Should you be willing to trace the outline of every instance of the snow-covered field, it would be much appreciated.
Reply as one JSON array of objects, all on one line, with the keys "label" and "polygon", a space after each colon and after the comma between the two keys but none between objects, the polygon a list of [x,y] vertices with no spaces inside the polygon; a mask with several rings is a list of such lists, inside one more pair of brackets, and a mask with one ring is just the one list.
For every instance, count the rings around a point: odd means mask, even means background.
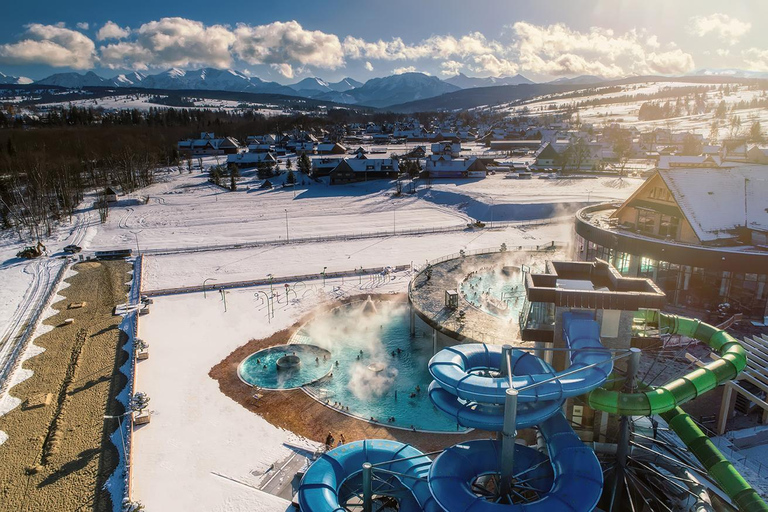
[{"label": "snow-covered field", "polygon": [[[119,110],[126,109],[149,110],[149,108],[168,108],[168,105],[151,101],[156,97],[164,95],[144,94],[125,94],[121,95],[109,96],[99,98],[85,98],[77,100],[37,104],[37,108],[66,107],[75,106],[81,108],[99,108],[107,110]],[[192,100],[192,105],[183,108],[222,110],[228,111],[233,113],[252,112],[268,116],[287,115],[292,113],[276,105],[256,103],[244,101],[197,98],[192,94],[187,96]],[[23,99],[12,97],[6,100],[10,102],[17,102]]]},{"label": "snow-covered field", "polygon": [[[254,489],[268,468],[291,454],[284,442],[306,445],[310,442],[273,426],[259,416],[253,414],[221,393],[216,382],[208,377],[209,370],[232,351],[253,338],[261,338],[290,325],[316,305],[335,297],[334,288],[349,296],[371,290],[365,281],[361,287],[356,280],[328,280],[320,293],[287,305],[276,305],[274,318],[268,323],[258,319],[261,305],[252,297],[259,288],[232,290],[228,292],[226,314],[218,294],[209,294],[206,300],[201,293],[155,298],[151,314],[141,318],[139,335],[150,344],[151,358],[138,364],[136,389],[147,393],[151,398],[152,423],[134,433],[133,464],[133,498],[140,501],[151,510],[194,510],[238,512],[282,512],[288,508],[288,502]],[[405,291],[409,276],[400,272],[394,280],[375,288],[375,292]]]},{"label": "snow-covered field", "polygon": [[606,178],[583,180],[507,180],[498,175],[481,180],[435,180],[431,189],[420,189],[417,194],[392,197],[394,184],[384,180],[334,186],[305,179],[295,189],[279,187],[285,175],[271,180],[277,187],[271,190],[259,190],[260,183],[252,174],[244,175],[234,193],[208,183],[206,174],[194,169],[193,174],[172,172],[160,177],[158,183],[126,197],[110,209],[109,220],[99,227],[87,248],[95,250],[127,247],[144,249],[162,249],[261,241],[283,240],[292,238],[435,229],[462,226],[474,219],[501,221],[547,217],[553,213],[540,205],[572,206],[579,203],[625,199],[639,186],[641,180]]},{"label": "snow-covered field", "polygon": [[[615,98],[616,102],[604,105],[592,105],[579,107],[579,116],[582,122],[597,125],[619,123],[627,127],[633,126],[644,132],[659,128],[666,128],[675,131],[688,131],[701,134],[709,139],[713,117],[712,112],[704,114],[694,115],[650,121],[639,121],[638,114],[641,105],[649,101],[663,103],[669,100],[673,105],[677,98],[645,99],[632,99],[632,95],[648,95],[684,87],[704,88],[709,87],[719,88],[721,84],[711,84],[692,82],[649,82],[645,83],[624,85],[621,92],[608,92],[600,93],[601,88],[597,88],[596,93],[592,95],[567,98],[568,93],[549,95],[533,99],[518,106],[497,107],[503,112],[518,113],[526,107],[532,115],[559,113],[565,106],[574,106],[580,103]],[[728,119],[723,120],[716,138],[720,139],[732,135],[728,122],[732,114],[742,118],[742,128],[748,129],[753,121],[760,121],[764,126],[768,121],[768,109],[756,109],[744,108],[731,111],[735,104],[765,97],[765,91],[751,89],[744,85],[738,85],[725,82],[731,90],[730,94],[724,95],[721,91],[714,89],[706,92],[706,101],[713,107],[724,100],[729,110]],[[552,110],[552,104],[557,105],[558,109]]]},{"label": "snow-covered field", "polygon": [[[431,188],[393,198],[394,183],[382,180],[338,186],[306,181],[295,190],[281,187],[285,174],[272,180],[277,188],[260,191],[261,180],[246,172],[233,193],[207,183],[208,173],[173,170],[159,174],[157,184],[124,197],[110,209],[108,222],[101,224],[88,199],[70,223],[60,224],[47,242],[49,254],[59,254],[64,245],[76,242],[89,255],[93,250],[119,248],[168,249],[269,240],[273,243],[243,249],[146,255],[144,273],[144,289],[197,285],[209,277],[220,282],[321,272],[324,267],[331,271],[413,264],[466,249],[568,242],[572,236],[572,223],[568,219],[543,225],[502,225],[502,221],[546,217],[569,205],[627,198],[641,180],[607,178],[579,180],[507,180],[498,175],[482,180],[436,180]],[[293,438],[290,433],[278,430],[225,397],[207,374],[211,367],[250,338],[265,336],[290,324],[319,301],[329,299],[335,286],[349,294],[360,292],[358,279],[327,281],[327,294],[278,310],[272,324],[253,320],[253,290],[232,290],[228,297],[228,313],[224,314],[216,296],[204,301],[199,294],[157,298],[149,316],[142,317],[139,334],[151,344],[152,357],[140,364],[137,389],[150,393],[154,414],[151,426],[137,430],[134,447],[134,493],[149,509],[284,511],[288,503],[251,488],[266,468],[289,453],[282,443]],[[30,285],[41,264],[59,259],[19,260],[13,256],[25,244],[9,234],[0,241],[0,329],[10,326],[19,305],[29,304]],[[378,237],[284,244],[287,214],[288,236],[294,238],[378,233]],[[473,218],[495,223],[496,229],[463,230]],[[384,291],[405,290],[408,277],[400,274]],[[402,236],[403,230],[422,230],[421,234]],[[457,228],[454,232],[431,233],[440,228]],[[205,158],[205,166],[216,164],[216,158]]]},{"label": "snow-covered field", "polygon": [[[400,232],[463,227],[474,219],[495,222],[547,217],[569,207],[588,202],[626,199],[639,185],[641,180],[606,178],[583,180],[507,180],[498,175],[481,180],[435,180],[431,189],[420,189],[418,193],[392,197],[394,183],[383,180],[335,186],[305,180],[295,189],[279,187],[285,175],[272,180],[276,188],[263,191],[253,173],[245,173],[234,193],[207,182],[207,173],[170,170],[159,176],[156,184],[124,197],[111,207],[108,222],[100,224],[90,196],[70,223],[65,220],[46,241],[49,255],[62,255],[61,248],[72,243],[82,246],[86,253],[102,249],[129,248],[136,250],[181,248],[263,241],[285,241],[286,234],[290,238]],[[164,285],[177,279],[185,283],[195,283],[199,274],[222,273],[243,278],[253,269],[253,278],[271,273],[294,274],[312,271],[313,258],[333,269],[344,270],[362,266],[403,264],[454,252],[460,248],[490,247],[505,241],[514,245],[567,239],[571,226],[522,231],[511,227],[508,232],[486,231],[383,238],[283,247],[274,246],[152,259],[148,262],[152,287]],[[26,243],[10,232],[0,239],[0,332],[5,332],[40,272],[40,260],[21,260],[14,256]],[[216,163],[215,157],[204,158],[205,167]],[[304,267],[290,264],[291,258],[302,261]],[[189,269],[182,271],[175,260]]]}]

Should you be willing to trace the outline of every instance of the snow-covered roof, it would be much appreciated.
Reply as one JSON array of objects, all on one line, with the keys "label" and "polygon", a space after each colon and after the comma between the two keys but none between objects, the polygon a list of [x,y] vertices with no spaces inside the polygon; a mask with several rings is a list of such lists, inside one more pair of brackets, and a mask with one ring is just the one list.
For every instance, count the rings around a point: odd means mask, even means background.
[{"label": "snow-covered roof", "polygon": [[[450,159],[439,157],[437,158],[431,158],[426,161],[426,170],[433,171],[466,171],[477,159],[477,157]],[[433,157],[437,155],[430,155]]]},{"label": "snow-covered roof", "polygon": [[748,148],[748,152],[757,151],[767,156],[768,156],[768,147],[762,147],[755,145],[753,145]]},{"label": "snow-covered roof", "polygon": [[267,152],[255,153],[257,152],[248,152],[247,153],[231,154],[227,156],[227,161],[229,163],[241,164],[267,162],[276,162],[276,160],[272,154]]},{"label": "snow-covered roof", "polygon": [[713,155],[684,156],[682,155],[664,155],[659,158],[659,161],[657,167],[660,170],[664,170],[679,167],[720,167],[722,162],[719,156]]},{"label": "snow-covered roof", "polygon": [[[768,194],[768,165],[754,165],[730,168],[715,169],[711,168],[679,169],[660,170],[659,173],[698,237],[703,242],[707,242],[734,237],[734,229],[744,226],[746,217],[748,228],[768,232],[768,213],[766,209]],[[746,191],[746,212],[745,209],[745,189]]]},{"label": "snow-covered roof", "polygon": [[354,172],[379,171],[399,171],[398,161],[391,159],[362,159],[350,158],[344,160]]}]

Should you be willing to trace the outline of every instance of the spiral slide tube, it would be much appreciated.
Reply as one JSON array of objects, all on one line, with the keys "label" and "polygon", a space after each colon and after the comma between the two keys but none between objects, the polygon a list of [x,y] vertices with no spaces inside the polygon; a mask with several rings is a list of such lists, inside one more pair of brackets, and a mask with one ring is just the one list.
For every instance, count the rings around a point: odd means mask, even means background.
[{"label": "spiral slide tube", "polygon": [[[611,353],[600,343],[598,323],[587,316],[575,313],[563,313],[563,320],[565,340],[570,352],[571,365],[567,370],[557,373],[546,362],[527,352],[516,350],[512,351],[512,386],[519,391],[518,402],[537,404],[532,409],[553,406],[547,402],[562,402],[568,398],[584,394],[604,383],[613,368]],[[490,416],[495,415],[489,405],[504,403],[506,391],[510,386],[508,377],[487,377],[489,371],[498,372],[502,365],[502,347],[479,344],[466,344],[447,348],[435,355],[429,363],[429,370],[435,381],[430,387],[430,396],[434,397],[435,405],[446,413],[459,417],[463,415],[476,417],[485,413]],[[528,410],[518,411],[518,421],[527,426],[534,425],[546,418],[535,418],[528,420]],[[475,424],[475,428],[488,428],[483,424]],[[448,408],[449,402],[455,402],[452,408]],[[465,410],[471,409],[477,413],[471,414]]]},{"label": "spiral slide tube", "polygon": [[585,512],[593,510],[602,494],[603,478],[601,467],[595,453],[581,441],[561,411],[557,412],[538,427],[547,444],[550,461],[549,467],[531,458],[528,451],[539,453],[532,448],[515,446],[514,472],[524,484],[537,492],[541,498],[535,501],[513,504],[502,504],[484,500],[473,493],[471,484],[477,476],[497,472],[500,465],[500,442],[491,440],[474,441],[451,447],[436,458],[429,472],[429,487],[437,502],[448,512]]},{"label": "spiral slide tube", "polygon": [[693,371],[682,377],[656,388],[636,393],[625,393],[599,388],[594,389],[589,395],[589,405],[594,409],[624,416],[647,416],[666,412],[716,387],[722,383],[733,379],[746,367],[746,352],[739,342],[724,331],[698,320],[661,313],[657,310],[641,310],[642,318],[648,323],[658,325],[660,331],[671,334],[679,334],[694,338],[705,343],[720,355],[719,359]]},{"label": "spiral slide tube", "polygon": [[342,505],[350,498],[359,493],[362,486],[362,467],[364,462],[375,464],[385,470],[405,476],[397,476],[390,474],[377,474],[378,479],[387,479],[388,493],[398,495],[401,512],[442,512],[430,492],[426,479],[429,468],[432,461],[420,451],[409,445],[389,440],[366,440],[345,444],[324,454],[309,467],[300,484],[298,495],[300,510],[308,512],[346,512]]},{"label": "spiral slide tube", "polygon": [[[476,441],[453,446],[436,457],[429,471],[429,487],[438,504],[448,512],[544,512],[558,510],[577,512],[592,511],[602,494],[603,476],[599,462],[593,451],[581,442],[560,409],[564,399],[583,394],[604,383],[612,369],[612,357],[599,340],[599,325],[587,315],[565,313],[563,319],[564,338],[570,351],[571,367],[557,374],[548,363],[526,352],[512,350],[511,356],[511,385],[518,390],[518,407],[515,425],[518,429],[537,425],[547,445],[551,466],[544,471],[545,464],[531,454],[532,448],[515,446],[513,459],[515,480],[525,488],[536,493],[538,499],[510,504],[502,504],[479,497],[473,490],[472,484],[478,477],[499,472],[502,465],[499,442],[490,440]],[[508,376],[497,377],[503,364],[502,348],[478,344],[466,344],[445,349],[431,359],[429,369],[435,380],[429,387],[430,398],[438,408],[456,418],[458,424],[491,430],[502,430],[504,419],[504,398],[510,383]]]}]

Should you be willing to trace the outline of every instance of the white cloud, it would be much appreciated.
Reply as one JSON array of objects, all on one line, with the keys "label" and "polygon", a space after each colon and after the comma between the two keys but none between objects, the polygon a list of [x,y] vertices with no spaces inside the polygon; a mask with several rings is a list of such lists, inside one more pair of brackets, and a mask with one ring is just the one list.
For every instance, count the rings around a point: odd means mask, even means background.
[{"label": "white cloud", "polygon": [[107,39],[124,39],[130,35],[130,28],[126,27],[124,28],[111,21],[107,21],[98,31],[96,34],[96,38],[100,41]]},{"label": "white cloud", "polygon": [[327,69],[335,69],[344,66],[344,55],[341,42],[337,36],[319,31],[305,30],[296,20],[287,22],[276,22],[265,25],[253,26],[241,24],[234,29],[235,41],[233,47],[233,52],[237,57],[250,64],[296,64],[314,66]]},{"label": "white cloud", "polygon": [[413,66],[408,66],[406,67],[402,67],[396,68],[392,70],[392,74],[397,75],[406,73],[410,73],[417,72],[417,69]]},{"label": "white cloud", "polygon": [[380,40],[376,41],[369,41],[351,36],[345,38],[343,44],[344,53],[350,58],[355,59],[365,58],[379,60],[413,60],[425,58],[444,59],[502,52],[504,48],[500,43],[486,39],[485,35],[475,32],[459,38],[449,35],[435,35],[416,44],[406,44],[401,38],[397,37],[389,41]]},{"label": "white cloud", "polygon": [[366,70],[371,71],[373,71],[374,68],[370,61],[366,61],[364,66]]},{"label": "white cloud", "polygon": [[286,78],[294,78],[294,71],[291,65],[284,63],[274,63],[269,65],[277,71]]},{"label": "white cloud", "polygon": [[152,67],[206,67],[227,68],[233,63],[230,49],[236,39],[232,31],[221,25],[214,25],[206,27],[203,23],[182,18],[174,17],[146,23],[135,30],[136,40],[111,44],[101,48],[101,64],[107,67],[115,68],[146,69]]},{"label": "white cloud", "polygon": [[768,71],[768,50],[755,48],[751,48],[743,52],[743,57],[750,70],[759,71]]},{"label": "white cloud", "polygon": [[662,52],[655,51],[659,43],[653,38],[648,45],[649,36],[641,31],[632,30],[620,35],[615,34],[613,30],[595,27],[586,32],[572,30],[563,24],[539,26],[524,22],[517,22],[512,27],[517,39],[515,45],[521,69],[547,75],[573,75],[588,74],[609,77],[617,77],[628,75],[683,73],[692,69],[694,65],[692,56],[678,49]]},{"label": "white cloud", "polygon": [[462,62],[451,60],[441,63],[441,74],[445,76],[454,76],[459,74],[463,66]]},{"label": "white cloud", "polygon": [[44,64],[56,67],[69,67],[77,69],[87,69],[93,67],[95,56],[95,45],[92,40],[80,32],[65,28],[63,23],[55,25],[44,25],[35,23],[26,26],[26,31],[19,42],[0,45],[0,63],[17,65],[24,64]]},{"label": "white cloud", "polygon": [[83,30],[88,30],[89,28],[89,23],[87,22],[78,22],[76,25],[77,28]]},{"label": "white cloud", "polygon": [[739,39],[751,30],[751,23],[747,22],[743,22],[726,14],[720,13],[715,13],[708,16],[696,16],[691,18],[687,28],[689,32],[700,37],[704,37],[710,34],[714,35],[722,41],[732,45],[737,43]]},{"label": "white cloud", "polygon": [[484,54],[482,55],[478,55],[473,58],[474,64],[471,68],[477,73],[492,76],[507,76],[517,74],[519,68],[518,64],[509,60],[503,58],[499,58],[492,54]]}]

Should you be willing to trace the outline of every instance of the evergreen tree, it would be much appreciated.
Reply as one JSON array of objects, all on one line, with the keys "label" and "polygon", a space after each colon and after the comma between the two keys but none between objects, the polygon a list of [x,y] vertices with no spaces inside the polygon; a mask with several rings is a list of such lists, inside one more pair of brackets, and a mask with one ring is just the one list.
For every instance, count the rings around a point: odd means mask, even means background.
[{"label": "evergreen tree", "polygon": [[311,169],[311,162],[309,158],[306,153],[302,153],[298,161],[298,167],[301,172],[309,176]]}]

